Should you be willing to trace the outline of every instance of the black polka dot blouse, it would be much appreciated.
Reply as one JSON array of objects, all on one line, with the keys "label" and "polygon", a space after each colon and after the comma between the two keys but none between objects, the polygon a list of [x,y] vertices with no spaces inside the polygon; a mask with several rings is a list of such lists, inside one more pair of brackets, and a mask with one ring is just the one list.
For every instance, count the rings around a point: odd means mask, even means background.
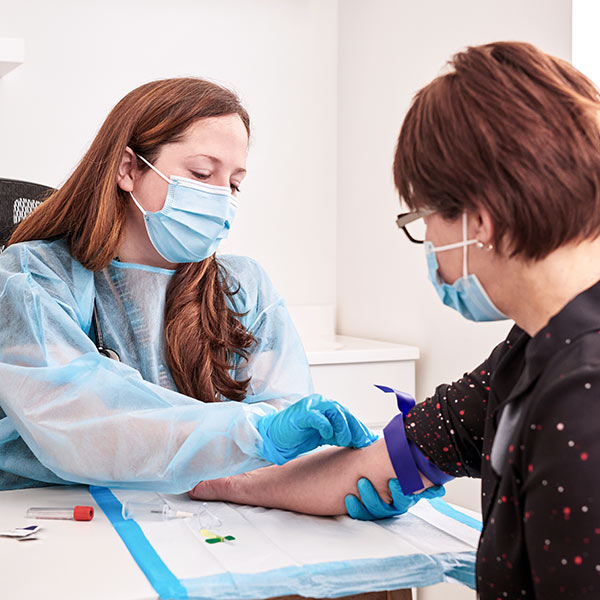
[{"label": "black polka dot blouse", "polygon": [[599,283],[575,298],[532,338],[516,326],[483,364],[451,385],[439,385],[434,395],[416,406],[405,419],[406,434],[431,461],[449,475],[482,478],[482,506],[484,526],[477,554],[476,578],[481,600],[513,600],[579,598],[600,599],[600,287]]}]

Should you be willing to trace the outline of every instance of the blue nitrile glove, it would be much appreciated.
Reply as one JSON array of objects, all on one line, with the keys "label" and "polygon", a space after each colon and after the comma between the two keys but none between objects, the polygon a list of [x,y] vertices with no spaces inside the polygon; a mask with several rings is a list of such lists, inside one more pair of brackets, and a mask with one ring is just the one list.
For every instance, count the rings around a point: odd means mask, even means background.
[{"label": "blue nitrile glove", "polygon": [[318,394],[312,394],[280,411],[261,418],[258,423],[258,430],[264,442],[262,454],[266,460],[280,465],[297,456],[325,444],[340,446],[361,447],[367,446],[377,439],[377,435],[374,434],[346,408],[334,401],[329,400]]},{"label": "blue nitrile glove", "polygon": [[372,520],[391,517],[402,514],[422,498],[435,498],[445,495],[445,490],[443,486],[433,486],[417,494],[404,494],[397,479],[391,479],[388,484],[392,497],[392,503],[388,504],[383,501],[369,480],[361,477],[357,484],[360,500],[352,494],[345,496],[345,503],[348,514],[354,519],[365,520]]}]

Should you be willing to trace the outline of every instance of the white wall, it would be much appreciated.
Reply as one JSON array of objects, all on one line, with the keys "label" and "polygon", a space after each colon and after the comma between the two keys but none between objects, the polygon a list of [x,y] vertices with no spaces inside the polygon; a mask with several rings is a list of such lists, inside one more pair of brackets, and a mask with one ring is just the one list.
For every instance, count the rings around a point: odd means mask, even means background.
[{"label": "white wall", "polygon": [[264,265],[282,295],[292,304],[335,304],[335,264],[337,121],[337,0],[218,0],[82,0],[0,0],[0,36],[25,38],[25,63],[0,80],[0,176],[58,185],[74,167],[112,106],[127,92],[147,80],[175,76],[192,75],[210,78],[236,89],[250,111],[254,133],[238,215],[229,246],[232,251],[253,256]]},{"label": "white wall", "polygon": [[600,85],[600,62],[598,58],[600,54],[600,38],[598,34],[598,24],[600,20],[600,3],[596,0],[572,0],[573,9],[572,26],[573,35],[572,50],[572,64],[593,80],[596,86]]}]

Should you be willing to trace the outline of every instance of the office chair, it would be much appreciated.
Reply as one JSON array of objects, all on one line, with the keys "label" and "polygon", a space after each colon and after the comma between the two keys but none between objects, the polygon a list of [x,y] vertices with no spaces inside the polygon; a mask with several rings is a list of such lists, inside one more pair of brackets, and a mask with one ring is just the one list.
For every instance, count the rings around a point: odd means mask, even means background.
[{"label": "office chair", "polygon": [[22,220],[47,197],[50,193],[54,191],[51,187],[29,182],[4,178],[0,178],[0,252],[2,252],[11,234],[18,223]]},{"label": "office chair", "polygon": [[[21,221],[33,210],[38,206],[55,190],[51,187],[24,181],[0,178],[0,254],[3,250],[17,224]],[[93,339],[100,353],[114,360],[120,361],[118,353],[114,350],[104,347],[96,303],[94,299],[92,323]]]}]

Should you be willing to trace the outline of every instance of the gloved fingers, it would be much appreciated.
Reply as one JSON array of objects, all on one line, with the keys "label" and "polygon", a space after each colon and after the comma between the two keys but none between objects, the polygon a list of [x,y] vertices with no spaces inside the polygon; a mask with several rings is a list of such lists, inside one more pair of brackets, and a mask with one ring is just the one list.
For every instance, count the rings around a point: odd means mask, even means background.
[{"label": "gloved fingers", "polygon": [[327,440],[333,437],[334,431],[332,424],[326,416],[317,410],[312,409],[299,416],[296,424],[299,429],[315,429],[323,440]]},{"label": "gloved fingers", "polygon": [[333,427],[333,439],[327,441],[332,444],[345,447],[351,445],[352,438],[349,423],[347,416],[352,417],[351,413],[345,414],[345,409],[340,405],[332,401],[329,401],[330,406],[324,410],[324,413]]},{"label": "gloved fingers", "polygon": [[428,488],[417,494],[404,494],[401,486],[397,479],[392,479],[389,483],[390,490],[395,504],[401,497],[409,504],[407,508],[415,504],[418,500],[423,499],[434,498],[442,496],[445,494],[445,488],[442,486],[435,486]]},{"label": "gloved fingers", "polygon": [[398,479],[395,478],[389,481],[388,485],[393,499],[393,505],[399,509],[398,515],[404,513],[419,500],[419,496],[410,493],[406,494],[403,491]]},{"label": "gloved fingers", "polygon": [[346,416],[351,436],[350,446],[358,448],[369,445],[378,439],[378,436],[372,432],[356,417],[352,414],[348,412]]},{"label": "gloved fingers", "polygon": [[393,498],[398,497],[405,496],[405,495],[399,482],[397,478],[396,478],[389,480],[389,488]]},{"label": "gloved fingers", "polygon": [[345,497],[345,504],[348,515],[353,518],[359,520],[374,520],[376,517],[369,512],[360,501],[354,495],[350,494]]},{"label": "gloved fingers", "polygon": [[406,511],[399,510],[393,505],[389,505],[383,501],[370,481],[365,478],[361,478],[356,485],[361,499],[365,507],[377,518],[383,518],[399,514]]},{"label": "gloved fingers", "polygon": [[327,402],[326,398],[320,394],[316,393],[312,393],[301,400],[304,404],[307,409],[312,409],[318,404],[322,402]]},{"label": "gloved fingers", "polygon": [[416,495],[419,499],[426,498],[435,498],[443,496],[445,493],[445,489],[443,485],[438,485],[431,487]]}]

